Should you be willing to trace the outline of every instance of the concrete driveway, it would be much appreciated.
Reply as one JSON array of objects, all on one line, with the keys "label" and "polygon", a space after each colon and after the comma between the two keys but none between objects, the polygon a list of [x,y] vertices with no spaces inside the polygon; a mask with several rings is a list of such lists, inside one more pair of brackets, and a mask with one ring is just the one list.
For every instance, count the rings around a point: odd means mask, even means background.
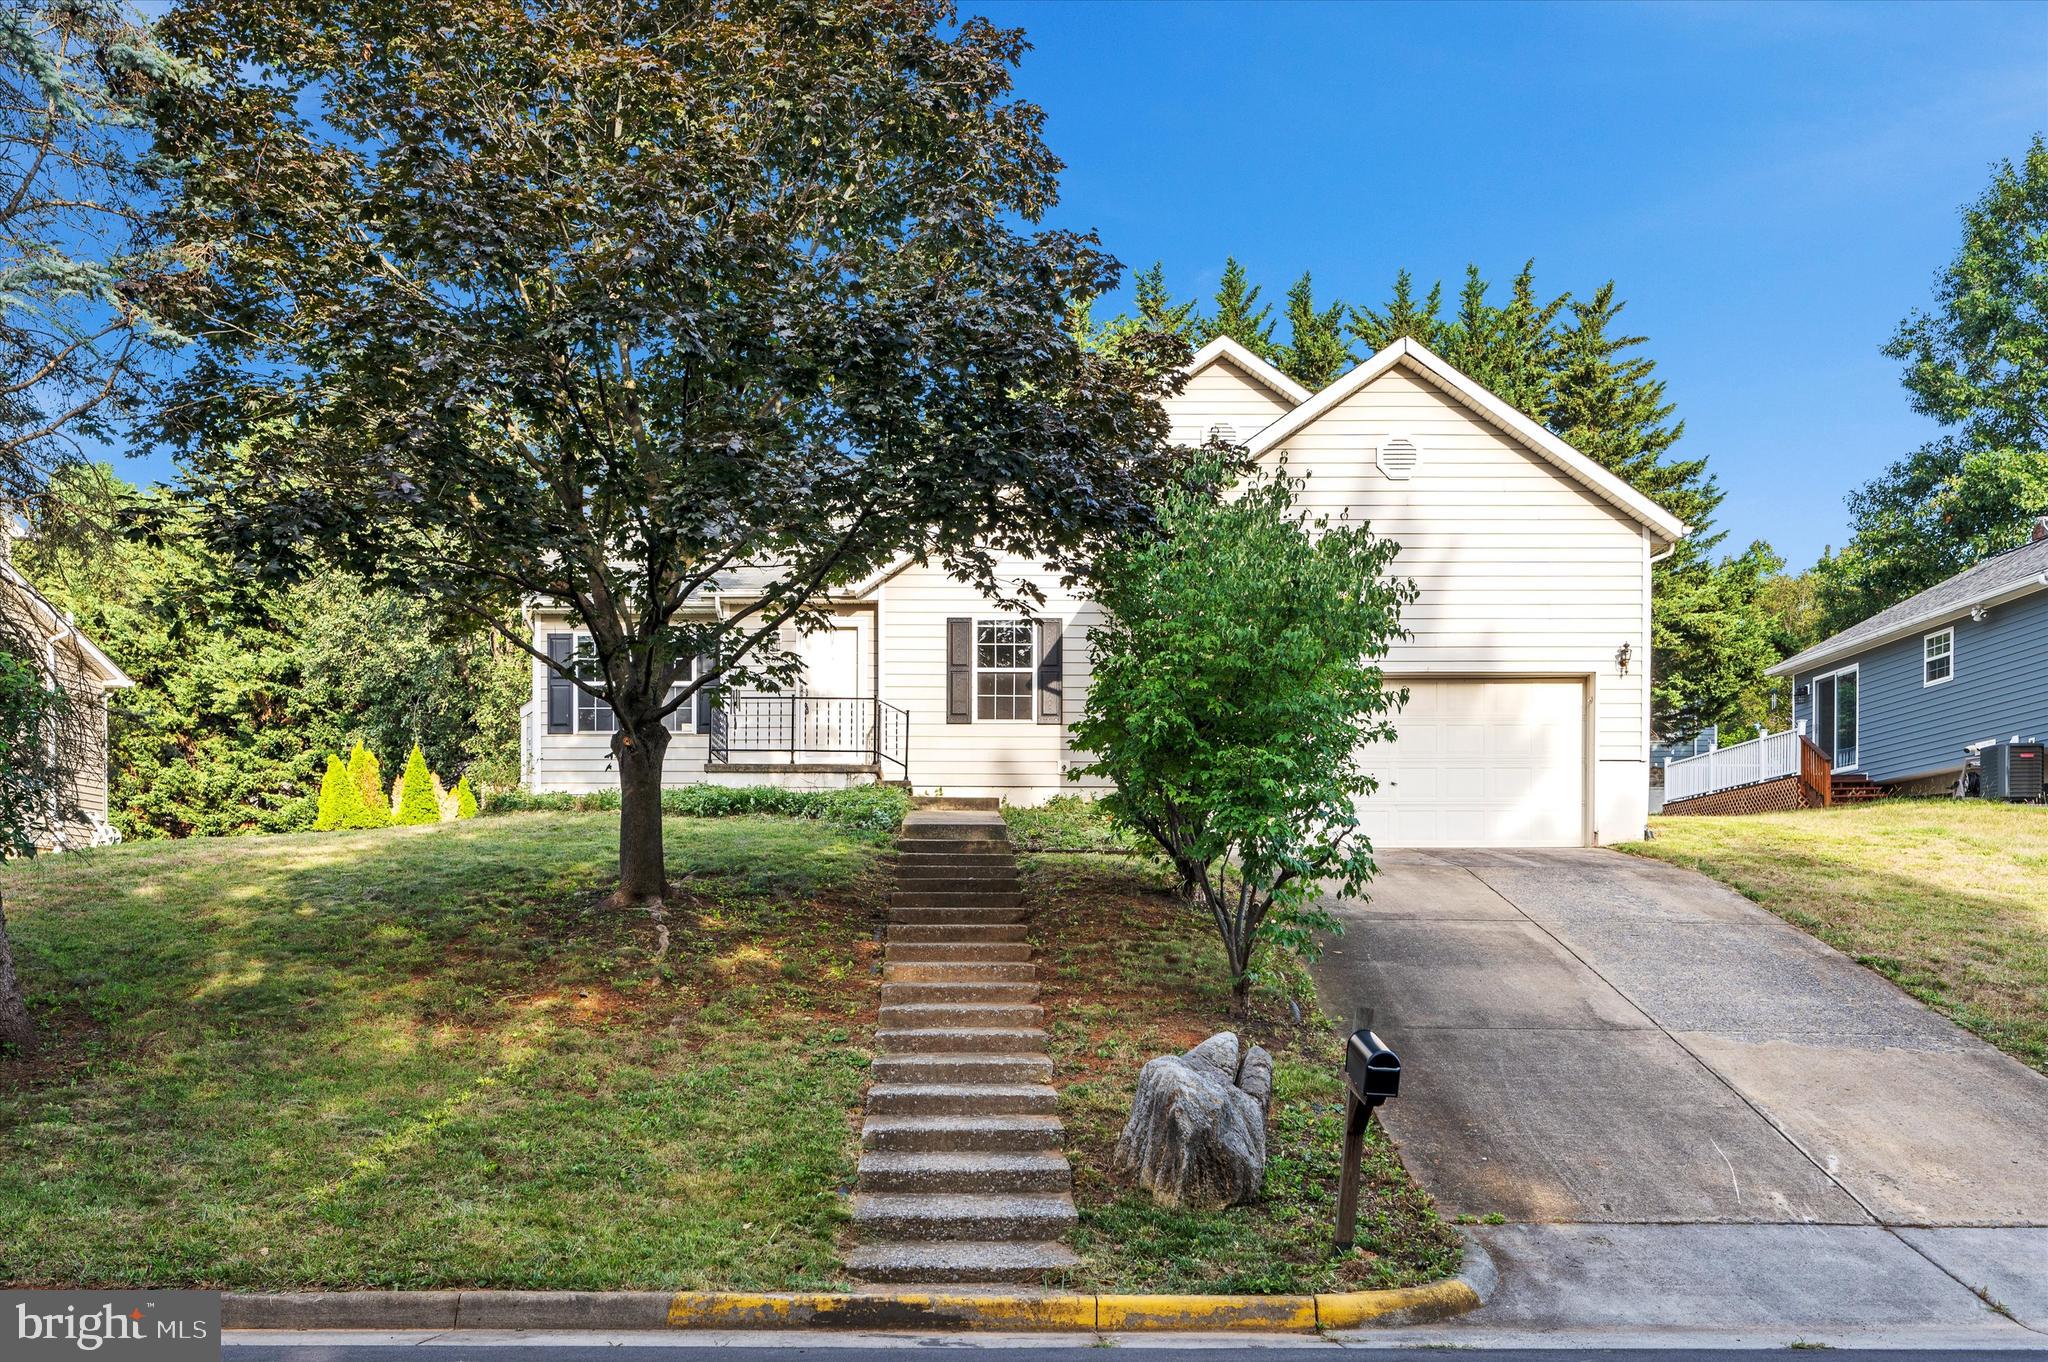
[{"label": "concrete driveway", "polygon": [[[1504,1216],[1508,1228],[1483,1233],[1503,1256],[1558,1270],[1556,1255],[1584,1251],[1637,1266],[1739,1257],[1750,1275],[1818,1289],[1803,1267],[1836,1255],[1867,1263],[1893,1290],[1916,1274],[1989,1291],[2026,1324],[2048,1327],[2048,1153],[2048,1080],[1919,1005],[1887,981],[1705,877],[1603,850],[1387,853],[1368,902],[1338,901],[1346,928],[1317,969],[1327,1008],[1342,1018],[1365,1006],[1405,1063],[1402,1094],[1383,1115],[1407,1162],[1449,1215]],[[1969,1295],[1949,1304],[1965,1315],[1984,1307]],[[1614,1275],[1613,1260],[1581,1273]]]}]

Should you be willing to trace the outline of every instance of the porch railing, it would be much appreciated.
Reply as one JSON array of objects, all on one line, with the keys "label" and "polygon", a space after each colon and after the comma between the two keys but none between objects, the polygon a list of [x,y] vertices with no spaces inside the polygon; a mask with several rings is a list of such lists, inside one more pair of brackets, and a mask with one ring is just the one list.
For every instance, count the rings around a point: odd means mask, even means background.
[{"label": "porch railing", "polygon": [[1664,799],[1668,803],[1792,776],[1826,790],[1826,758],[1797,731],[1769,735],[1666,763]]},{"label": "porch railing", "polygon": [[909,727],[907,711],[871,697],[792,695],[722,696],[710,709],[709,758],[714,765],[747,760],[795,764],[865,764],[907,778]]}]

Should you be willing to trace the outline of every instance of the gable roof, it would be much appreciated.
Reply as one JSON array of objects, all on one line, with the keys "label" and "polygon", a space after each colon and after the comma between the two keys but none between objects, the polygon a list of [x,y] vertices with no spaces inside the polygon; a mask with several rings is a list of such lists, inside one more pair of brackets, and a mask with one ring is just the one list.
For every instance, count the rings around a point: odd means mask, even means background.
[{"label": "gable roof", "polygon": [[2048,588],[2048,537],[1991,555],[1958,574],[1880,612],[1767,669],[1768,676],[1788,675],[1868,650],[1982,606]]},{"label": "gable roof", "polygon": [[66,631],[65,641],[74,642],[91,667],[99,674],[102,684],[109,688],[123,688],[135,686],[135,682],[95,644],[55,607],[10,563],[0,562],[0,573],[20,594],[22,598],[50,630]]},{"label": "gable roof", "polygon": [[1219,336],[1201,347],[1181,371],[1184,378],[1190,379],[1219,362],[1227,362],[1293,407],[1307,401],[1311,395],[1308,389],[1231,337]]},{"label": "gable roof", "polygon": [[1414,339],[1403,338],[1393,342],[1254,435],[1246,447],[1253,458],[1270,451],[1398,364],[1412,369],[1489,422],[1496,425],[1558,469],[1646,527],[1668,546],[1688,534],[1690,528],[1618,477],[1524,415]]}]

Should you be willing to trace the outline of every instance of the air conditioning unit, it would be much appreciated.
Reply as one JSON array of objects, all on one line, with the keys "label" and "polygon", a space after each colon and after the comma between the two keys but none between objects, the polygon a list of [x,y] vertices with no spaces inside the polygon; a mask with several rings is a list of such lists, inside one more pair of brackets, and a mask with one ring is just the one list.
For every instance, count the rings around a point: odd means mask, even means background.
[{"label": "air conditioning unit", "polygon": [[2048,765],[2048,743],[2037,741],[2008,741],[1988,745],[1980,751],[1981,769],[1979,796],[1988,799],[2006,801],[2041,801],[2044,796],[2044,765]]}]

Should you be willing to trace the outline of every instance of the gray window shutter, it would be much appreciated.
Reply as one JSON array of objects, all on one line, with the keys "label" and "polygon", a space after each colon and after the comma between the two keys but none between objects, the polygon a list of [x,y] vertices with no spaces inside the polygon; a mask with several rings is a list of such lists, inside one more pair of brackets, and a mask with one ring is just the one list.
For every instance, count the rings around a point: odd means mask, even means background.
[{"label": "gray window shutter", "polygon": [[949,618],[947,622],[947,720],[948,724],[971,723],[973,718],[973,621],[968,618]]},{"label": "gray window shutter", "polygon": [[[700,733],[709,733],[712,724],[713,685],[707,683],[695,695],[695,730]],[[707,656],[698,660],[699,671],[708,671],[711,659]]]},{"label": "gray window shutter", "polygon": [[1058,724],[1063,722],[1063,675],[1062,622],[1056,619],[1042,619],[1037,622],[1038,663],[1037,668],[1037,700],[1036,721],[1041,724]]},{"label": "gray window shutter", "polygon": [[546,636],[547,655],[555,667],[550,668],[547,677],[547,732],[552,733],[567,733],[573,730],[573,685],[556,667],[566,668],[570,662],[573,650],[573,635],[565,633],[552,633]]}]

